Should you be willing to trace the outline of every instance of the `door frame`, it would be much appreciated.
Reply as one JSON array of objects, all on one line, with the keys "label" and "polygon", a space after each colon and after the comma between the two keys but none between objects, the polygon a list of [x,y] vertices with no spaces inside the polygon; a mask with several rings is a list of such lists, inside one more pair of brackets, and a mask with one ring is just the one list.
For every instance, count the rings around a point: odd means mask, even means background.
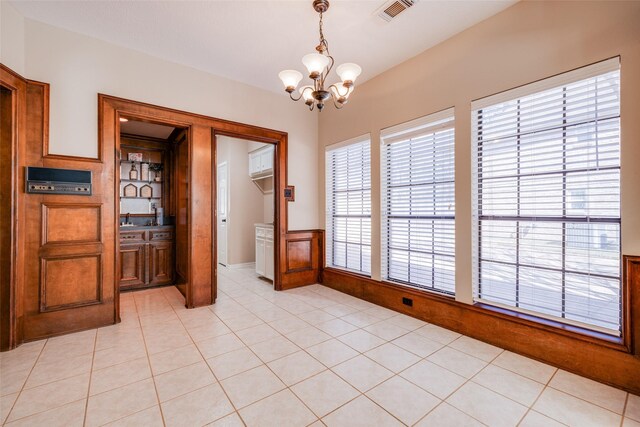
[{"label": "door frame", "polygon": [[[19,223],[23,216],[24,204],[24,195],[20,190],[20,162],[25,158],[26,140],[26,122],[27,90],[28,80],[12,70],[0,63],[0,86],[11,92],[10,143],[8,150],[9,157],[2,160],[3,172],[10,174],[9,180],[0,179],[0,189],[4,195],[3,204],[10,204],[2,207],[3,214],[1,226],[3,237],[0,243],[3,254],[0,269],[3,273],[0,282],[0,351],[5,351],[17,347],[23,340],[23,312],[22,301],[24,289],[24,277],[17,273],[21,271],[25,262],[22,247],[24,233]],[[3,150],[0,155],[8,154]]]},{"label": "door frame", "polygon": [[[280,242],[284,242],[288,227],[288,212],[286,200],[282,197],[287,180],[287,150],[288,134],[284,132],[225,120],[98,93],[98,146],[114,153],[111,159],[104,161],[115,161],[119,151],[120,117],[169,125],[188,129],[189,163],[190,182],[203,182],[202,189],[196,189],[194,194],[194,185],[189,185],[188,240],[188,263],[192,267],[194,252],[206,258],[210,255],[210,273],[198,271],[198,289],[194,288],[194,268],[189,268],[187,281],[185,303],[190,308],[214,303],[217,296],[217,191],[216,135],[223,135],[235,138],[271,144],[275,145],[274,180],[274,290],[281,290],[282,269],[281,262],[285,259],[284,248]],[[116,211],[114,226],[115,230],[115,305],[116,315],[119,320],[119,286],[117,282],[117,274],[120,268],[119,251],[119,176],[113,177],[114,204]],[[213,203],[209,218],[200,225],[193,222],[194,217],[201,219],[206,216],[204,210],[194,203],[201,200],[201,196],[206,198],[205,186]],[[193,171],[194,157],[208,154],[211,156],[209,177],[206,170]],[[195,131],[201,139],[207,131],[210,139],[210,147],[194,146]],[[205,247],[197,237],[204,233],[210,233],[211,248]],[[201,211],[194,213],[196,206]],[[211,289],[204,289],[207,284]],[[209,152],[202,152],[208,148]]]},{"label": "door frame", "polygon": [[[284,191],[287,184],[287,150],[288,136],[287,132],[272,131],[268,133],[258,132],[247,132],[247,129],[239,128],[213,128],[212,140],[213,148],[212,164],[217,166],[217,136],[225,136],[242,140],[270,144],[274,146],[274,161],[273,165],[274,187],[274,271],[273,288],[277,291],[282,290],[282,274],[287,270],[286,263],[287,257],[285,243],[288,229],[288,204],[284,196]],[[217,280],[218,253],[216,240],[213,255],[213,260],[216,267],[215,276]],[[213,224],[214,232],[217,236],[217,209],[214,209],[214,219]],[[217,185],[212,186],[214,192],[213,197],[217,201]],[[214,182],[217,182],[217,168],[214,167]],[[265,131],[265,129],[244,125],[257,130]]]}]

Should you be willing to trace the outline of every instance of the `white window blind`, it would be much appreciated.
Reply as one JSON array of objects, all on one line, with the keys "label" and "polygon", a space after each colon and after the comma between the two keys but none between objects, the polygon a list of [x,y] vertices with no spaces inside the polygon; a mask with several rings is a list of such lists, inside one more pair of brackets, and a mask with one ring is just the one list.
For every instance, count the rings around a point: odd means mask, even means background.
[{"label": "white window blind", "polygon": [[454,127],[453,108],[403,125],[385,130],[381,133],[382,141],[382,277],[386,280],[396,282],[407,286],[450,294],[455,294],[455,213],[454,190]]},{"label": "white window blind", "polygon": [[348,141],[328,147],[326,154],[326,194],[327,198],[326,237],[326,258],[328,266],[346,269],[367,274],[371,273],[371,175],[370,142],[369,137]]},{"label": "white window blind", "polygon": [[493,97],[472,103],[472,121],[475,163],[474,190],[474,283],[476,300],[541,316],[619,336],[621,328],[620,191],[620,85],[619,59],[610,60],[526,86]]}]

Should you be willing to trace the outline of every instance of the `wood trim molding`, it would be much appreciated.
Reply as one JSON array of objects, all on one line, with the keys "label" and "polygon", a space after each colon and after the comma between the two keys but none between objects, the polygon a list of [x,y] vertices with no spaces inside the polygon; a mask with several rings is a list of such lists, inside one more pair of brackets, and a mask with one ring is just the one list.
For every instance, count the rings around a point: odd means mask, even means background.
[{"label": "wood trim molding", "polygon": [[29,84],[33,86],[39,86],[42,88],[43,98],[43,105],[44,109],[41,113],[41,128],[43,133],[42,138],[42,158],[46,160],[76,161],[95,162],[102,163],[102,148],[99,141],[98,144],[98,156],[97,158],[50,153],[49,137],[50,125],[50,84],[32,80],[28,80]]},{"label": "wood trim molding", "polygon": [[[500,347],[636,394],[640,394],[640,359],[635,352],[629,353],[624,345],[611,343],[592,337],[565,330],[556,330],[548,325],[538,324],[529,320],[488,309],[480,305],[470,305],[458,302],[451,298],[375,280],[356,274],[331,268],[325,268],[322,275],[324,285],[370,302]],[[640,287],[640,257],[628,257],[624,257],[626,289],[632,290],[627,306],[630,311],[630,331],[637,324],[640,305],[637,291]],[[403,297],[413,299],[413,307],[402,304]],[[639,332],[634,330],[633,341],[637,341]]]},{"label": "wood trim molding", "polygon": [[24,195],[19,188],[22,163],[26,154],[27,122],[27,79],[0,63],[0,86],[11,94],[11,98],[2,100],[11,106],[6,110],[7,105],[2,105],[3,114],[1,128],[10,135],[2,136],[0,155],[0,190],[4,195],[0,209],[1,222],[0,227],[0,254],[0,351],[10,350],[18,346],[23,340],[24,310],[22,304],[24,289],[24,276],[18,273],[24,268],[24,244],[23,231],[19,226],[19,220],[24,214]]},{"label": "wood trim molding", "polygon": [[631,256],[625,255],[623,258],[623,301],[627,301],[627,304],[623,304],[623,335],[625,338],[625,344],[628,348],[630,352],[640,358],[640,256]]}]

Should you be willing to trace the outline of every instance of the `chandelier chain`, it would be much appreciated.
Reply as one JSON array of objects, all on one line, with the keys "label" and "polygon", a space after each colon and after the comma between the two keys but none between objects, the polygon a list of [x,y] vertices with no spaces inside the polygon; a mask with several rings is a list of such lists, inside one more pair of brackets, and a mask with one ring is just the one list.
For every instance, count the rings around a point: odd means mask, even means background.
[{"label": "chandelier chain", "polygon": [[322,52],[326,50],[328,54],[328,43],[325,38],[324,36],[323,29],[323,12],[319,12],[319,28],[320,42],[318,47],[318,51]]}]

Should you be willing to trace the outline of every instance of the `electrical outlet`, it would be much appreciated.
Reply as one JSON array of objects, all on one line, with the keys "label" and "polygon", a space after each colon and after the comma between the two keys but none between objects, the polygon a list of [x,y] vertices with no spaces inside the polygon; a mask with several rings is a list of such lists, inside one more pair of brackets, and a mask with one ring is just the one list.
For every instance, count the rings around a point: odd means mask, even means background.
[{"label": "electrical outlet", "polygon": [[402,300],[403,304],[412,307],[413,305],[413,300],[409,298],[403,297]]}]

